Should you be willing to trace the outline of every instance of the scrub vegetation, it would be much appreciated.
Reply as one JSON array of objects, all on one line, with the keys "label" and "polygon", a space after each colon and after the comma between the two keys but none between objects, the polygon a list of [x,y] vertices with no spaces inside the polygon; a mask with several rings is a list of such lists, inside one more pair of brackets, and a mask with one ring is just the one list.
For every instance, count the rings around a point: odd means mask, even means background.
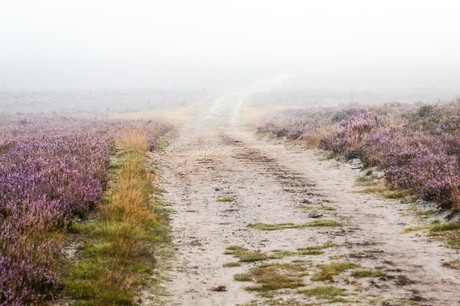
[{"label": "scrub vegetation", "polygon": [[[118,271],[110,269],[115,265],[122,266],[122,261],[115,261],[116,256],[127,256],[128,248],[145,255],[145,248],[132,246],[138,242],[153,239],[155,235],[148,235],[140,229],[155,226],[155,214],[145,207],[149,191],[146,181],[136,183],[142,176],[144,164],[143,153],[155,149],[157,137],[170,129],[169,125],[156,122],[151,123],[78,120],[62,120],[14,121],[5,123],[1,126],[0,155],[0,284],[0,305],[19,305],[40,303],[55,296],[66,284],[62,276],[68,272],[76,281],[68,283],[68,290],[78,296],[81,288],[77,280],[104,274],[107,279],[105,287],[115,286]],[[78,264],[67,271],[64,256],[67,236],[72,232],[86,231],[92,239],[81,249],[82,257]],[[125,156],[120,156],[121,166],[110,167],[111,161],[117,150],[116,142],[123,136],[121,144]],[[148,133],[140,140],[125,131],[137,127]],[[140,261],[128,269],[143,271],[150,268],[149,264]],[[97,208],[96,221],[83,224],[77,220],[84,220]],[[98,294],[98,283],[89,285],[84,295]],[[116,171],[114,187],[106,194],[111,178],[111,171]],[[133,232],[123,223],[125,219],[137,229]],[[105,236],[109,239],[98,239]],[[141,201],[143,206],[137,206]]]},{"label": "scrub vegetation", "polygon": [[[384,176],[392,188],[407,190],[418,197],[428,200],[434,200],[444,205],[460,209],[459,195],[460,179],[460,99],[449,103],[427,104],[418,104],[414,105],[394,103],[374,106],[354,105],[316,109],[283,111],[267,118],[259,124],[259,131],[272,133],[278,137],[284,137],[303,142],[312,147],[318,147],[330,151],[334,154],[348,159],[359,158],[366,167],[378,167],[384,171]],[[396,192],[388,197],[402,197],[401,192]]]}]

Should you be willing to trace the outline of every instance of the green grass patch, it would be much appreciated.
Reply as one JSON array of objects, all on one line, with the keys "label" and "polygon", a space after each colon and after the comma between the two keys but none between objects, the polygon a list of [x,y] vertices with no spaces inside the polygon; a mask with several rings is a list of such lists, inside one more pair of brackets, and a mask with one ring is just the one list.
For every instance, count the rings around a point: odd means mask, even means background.
[{"label": "green grass patch", "polygon": [[425,219],[429,218],[433,216],[437,213],[437,210],[418,210],[416,213],[417,216],[423,219]]},{"label": "green grass patch", "polygon": [[240,273],[242,274],[236,274],[234,275],[234,279],[235,281],[244,282],[248,282],[252,281],[252,279],[249,274],[245,273]]},{"label": "green grass patch", "polygon": [[160,194],[153,185],[154,177],[149,171],[145,152],[149,149],[147,138],[132,130],[124,139],[123,146],[123,152],[116,167],[112,164],[112,183],[103,199],[95,209],[94,216],[89,222],[72,224],[72,232],[85,243],[78,250],[78,260],[68,266],[63,276],[65,294],[74,300],[76,305],[137,305],[138,293],[139,288],[148,283],[151,275],[155,268],[154,251],[169,242],[169,212],[164,208],[164,204],[159,198]]},{"label": "green grass patch", "polygon": [[332,243],[326,243],[322,245],[321,245],[306,247],[297,249],[298,252],[296,253],[299,255],[318,255],[323,254],[325,249],[333,247],[337,247],[339,245]]},{"label": "green grass patch", "polygon": [[453,231],[460,230],[460,222],[450,222],[452,223],[448,223],[436,225],[432,226],[430,230],[430,235],[434,235],[434,236],[438,235],[442,235],[446,233],[447,232]]},{"label": "green grass patch", "polygon": [[383,198],[392,199],[401,199],[405,197],[409,194],[409,190],[400,189],[396,189],[387,183],[380,182],[376,182],[371,180],[366,180],[364,176],[362,179],[357,181],[355,186],[366,187],[360,190],[353,191],[353,193],[368,194],[377,194]]},{"label": "green grass patch", "polygon": [[108,167],[111,170],[117,170],[121,168],[122,166],[122,162],[120,161],[113,161],[115,162],[111,162]]},{"label": "green grass patch", "polygon": [[373,187],[369,188],[366,188],[361,190],[357,190],[353,191],[353,193],[364,194],[371,194],[376,193],[379,191],[375,188],[371,188]]},{"label": "green grass patch", "polygon": [[293,288],[304,286],[302,279],[307,273],[307,269],[302,265],[283,263],[274,263],[272,264],[266,264],[250,269],[249,272],[242,274],[238,274],[234,277],[241,281],[251,281],[256,283],[256,285],[247,287],[246,290],[250,291],[254,291],[262,295],[268,292],[280,289]]},{"label": "green grass patch", "polygon": [[311,279],[313,281],[333,281],[333,277],[339,275],[344,272],[348,270],[353,268],[357,268],[358,266],[357,264],[350,262],[332,262],[334,263],[326,264],[321,264],[316,267],[318,267],[320,271],[313,275]]},{"label": "green grass patch", "polygon": [[389,191],[383,192],[382,195],[384,198],[391,199],[400,199],[405,197],[407,193],[403,191],[399,190],[394,190],[396,191],[390,190]]},{"label": "green grass patch", "polygon": [[448,246],[455,249],[460,249],[460,232],[459,230],[455,230],[455,231],[450,232],[446,235]]},{"label": "green grass patch", "polygon": [[357,178],[354,185],[358,187],[365,187],[372,188],[377,186],[379,182],[375,182],[372,176],[362,176]]},{"label": "green grass patch", "polygon": [[[330,302],[342,302],[342,300],[343,299],[337,299],[337,298],[345,296],[347,296],[347,290],[345,289],[333,286],[318,286],[312,289],[302,290],[298,292],[301,293],[308,297],[315,297],[319,299],[327,300]],[[346,301],[347,300],[343,300],[345,303]]]},{"label": "green grass patch", "polygon": [[408,233],[416,231],[420,231],[428,229],[430,229],[432,226],[428,224],[424,224],[426,225],[419,225],[408,227],[404,229],[403,233]]},{"label": "green grass patch", "polygon": [[285,250],[273,250],[271,255],[270,258],[275,259],[280,259],[285,257],[292,256],[298,254],[295,252],[293,252]]},{"label": "green grass patch", "polygon": [[303,226],[292,223],[287,223],[273,224],[259,223],[255,223],[253,224],[249,224],[248,227],[256,229],[265,231],[280,230],[295,228],[299,228]]},{"label": "green grass patch", "polygon": [[325,219],[326,220],[316,220],[309,222],[304,225],[307,227],[337,227],[341,226],[341,223],[339,222],[338,221]]},{"label": "green grass patch", "polygon": [[384,271],[376,270],[372,270],[356,269],[358,270],[353,270],[351,273],[352,276],[360,278],[370,278],[381,277],[386,276],[386,273]]},{"label": "green grass patch", "polygon": [[457,249],[460,249],[460,222],[452,222],[450,223],[440,224],[436,224],[431,226],[429,234],[432,236],[444,236],[449,247]]},{"label": "green grass patch", "polygon": [[250,262],[263,261],[270,258],[267,255],[257,250],[257,251],[248,250],[248,249],[238,246],[231,246],[226,249],[226,250],[224,254],[228,255],[232,255],[237,258],[238,258],[240,262]]},{"label": "green grass patch", "polygon": [[299,255],[320,255],[324,253],[324,250],[322,248],[318,248],[313,247],[309,248],[303,248],[300,250],[298,252]]},{"label": "green grass patch", "polygon": [[356,181],[361,183],[363,182],[367,182],[372,181],[373,178],[369,176],[361,176],[357,178]]},{"label": "green grass patch", "polygon": [[264,231],[267,231],[280,230],[297,228],[314,227],[334,227],[341,226],[341,223],[338,222],[334,220],[330,220],[324,219],[326,220],[316,220],[306,223],[301,224],[287,223],[273,224],[259,223],[249,224],[248,227]]},{"label": "green grass patch", "polygon": [[322,204],[318,205],[300,205],[297,207],[303,210],[314,211],[335,211],[335,208],[330,207]]},{"label": "green grass patch", "polygon": [[235,198],[233,197],[221,197],[223,198],[219,198],[215,201],[220,202],[231,202],[235,201]]}]

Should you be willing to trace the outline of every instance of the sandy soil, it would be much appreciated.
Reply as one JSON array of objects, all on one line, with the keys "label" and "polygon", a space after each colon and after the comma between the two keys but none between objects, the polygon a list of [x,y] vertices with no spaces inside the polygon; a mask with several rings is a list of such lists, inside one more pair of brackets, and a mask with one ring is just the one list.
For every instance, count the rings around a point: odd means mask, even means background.
[{"label": "sandy soil", "polygon": [[[382,199],[370,194],[356,193],[355,180],[361,173],[347,164],[325,159],[324,153],[280,141],[260,138],[237,121],[239,112],[235,105],[241,106],[249,92],[239,92],[219,100],[209,112],[183,127],[160,158],[161,185],[167,192],[164,197],[173,207],[172,221],[174,242],[178,250],[167,288],[171,294],[167,305],[303,305],[318,305],[329,301],[316,297],[307,297],[297,291],[323,285],[331,285],[346,289],[349,294],[336,304],[393,305],[460,305],[460,273],[441,266],[444,261],[458,259],[458,252],[444,247],[443,242],[416,233],[402,234],[404,229],[417,223],[408,206],[393,200]],[[262,263],[245,263],[238,267],[224,267],[225,263],[238,261],[231,255],[225,255],[226,248],[235,245],[270,254],[275,250],[295,251],[299,248],[324,244],[331,241],[339,246],[326,249],[319,255],[297,255],[263,261],[264,263],[293,262],[305,266],[309,273],[303,277],[304,288],[278,290],[268,297],[263,297],[245,289],[251,283],[235,281],[232,277]],[[335,277],[333,282],[312,281],[311,276],[318,271],[318,264],[346,261],[356,263],[363,269],[377,269],[385,272],[386,276],[374,278],[355,278],[347,271]],[[273,224],[282,223],[302,224],[314,220],[335,220],[341,222],[342,227],[311,227],[266,231],[247,226],[257,222]],[[316,214],[301,207],[322,204],[336,209],[332,211],[319,210]],[[234,198],[229,202],[217,202],[222,197]],[[219,286],[226,286],[220,291],[212,291]]]}]

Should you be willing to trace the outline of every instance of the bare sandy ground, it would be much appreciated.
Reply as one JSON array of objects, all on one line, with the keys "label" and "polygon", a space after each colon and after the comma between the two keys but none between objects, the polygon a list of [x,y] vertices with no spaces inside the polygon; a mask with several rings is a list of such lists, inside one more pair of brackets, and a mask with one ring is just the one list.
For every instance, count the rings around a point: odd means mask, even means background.
[{"label": "bare sandy ground", "polygon": [[[160,158],[161,185],[167,192],[164,197],[173,207],[172,222],[174,241],[177,251],[167,288],[171,295],[167,305],[319,305],[333,301],[303,294],[297,291],[325,285],[347,289],[347,295],[334,303],[340,305],[460,305],[460,273],[441,266],[444,261],[458,259],[458,252],[445,247],[443,242],[415,233],[403,234],[404,229],[417,223],[408,206],[394,200],[382,199],[375,196],[356,192],[355,180],[361,174],[346,164],[324,158],[324,153],[279,141],[263,139],[239,124],[237,105],[241,106],[246,95],[240,93],[220,99],[209,113],[183,127]],[[234,274],[246,272],[262,263],[243,263],[237,267],[224,267],[225,263],[238,261],[231,255],[225,255],[226,248],[233,245],[270,254],[275,250],[295,252],[299,248],[320,245],[327,242],[336,243],[336,247],[325,249],[322,255],[295,255],[267,260],[263,263],[296,263],[304,266],[308,272],[302,279],[303,288],[277,290],[268,298],[244,289],[253,283],[234,281]],[[332,262],[353,262],[363,269],[376,269],[385,272],[385,276],[369,278],[356,278],[346,271],[326,282],[310,280],[318,270],[318,264],[327,264]],[[271,224],[286,223],[301,224],[315,220],[337,220],[343,225],[339,227],[311,227],[264,231],[247,226],[258,222]],[[323,204],[336,210],[320,210],[315,214],[301,207]],[[225,197],[235,199],[228,202],[216,201]],[[219,291],[211,290],[221,286]]]}]

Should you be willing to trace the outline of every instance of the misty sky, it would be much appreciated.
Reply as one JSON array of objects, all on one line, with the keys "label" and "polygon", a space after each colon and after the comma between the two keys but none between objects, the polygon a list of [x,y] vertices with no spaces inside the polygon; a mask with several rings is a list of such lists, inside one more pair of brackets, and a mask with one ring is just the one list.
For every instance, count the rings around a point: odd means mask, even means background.
[{"label": "misty sky", "polygon": [[[284,0],[234,0],[230,1],[204,0],[82,0],[74,1],[52,0],[2,0],[0,6],[0,88],[38,87],[75,79],[75,87],[97,84],[101,87],[126,83],[128,87],[137,85],[146,86],[141,80],[154,80],[161,76],[172,81],[176,76],[189,77],[220,69],[234,71],[252,66],[269,71],[268,65],[281,71],[283,67],[294,71],[299,65],[336,64],[349,61],[370,60],[378,61],[415,59],[422,61],[460,61],[460,1],[423,1],[401,0],[397,1],[341,0],[304,1]],[[62,87],[73,87],[67,83]]]}]

